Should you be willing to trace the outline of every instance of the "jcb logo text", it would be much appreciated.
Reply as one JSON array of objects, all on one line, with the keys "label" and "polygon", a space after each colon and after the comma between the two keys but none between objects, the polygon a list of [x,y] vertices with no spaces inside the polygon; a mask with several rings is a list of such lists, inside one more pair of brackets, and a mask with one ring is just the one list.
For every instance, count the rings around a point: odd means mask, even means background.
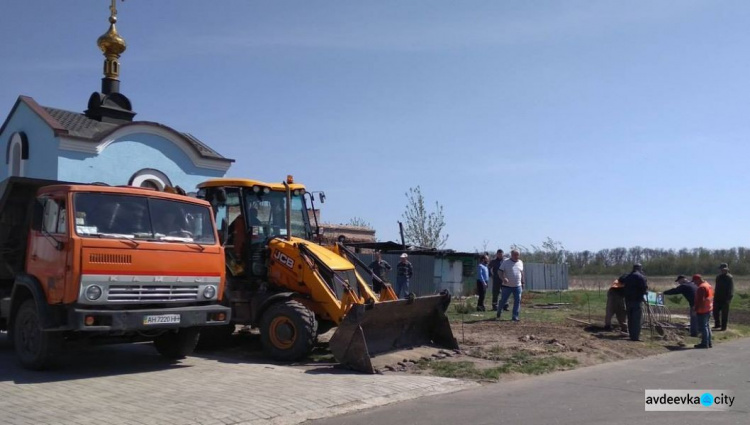
[{"label": "jcb logo text", "polygon": [[293,268],[294,264],[294,260],[288,256],[277,250],[274,255],[274,258],[281,263],[287,267],[291,269]]}]

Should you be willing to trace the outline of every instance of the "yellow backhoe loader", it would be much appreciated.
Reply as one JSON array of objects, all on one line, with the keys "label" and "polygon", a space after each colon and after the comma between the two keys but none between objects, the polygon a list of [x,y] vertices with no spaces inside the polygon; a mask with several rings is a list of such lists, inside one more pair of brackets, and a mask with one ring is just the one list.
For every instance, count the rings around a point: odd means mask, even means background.
[{"label": "yellow backhoe loader", "polygon": [[316,234],[312,229],[303,185],[293,183],[292,177],[288,176],[286,182],[276,184],[244,179],[215,179],[199,184],[198,197],[208,200],[213,208],[225,250],[228,277],[224,302],[232,308],[232,326],[210,329],[201,335],[204,345],[231,334],[237,324],[259,328],[264,351],[274,359],[286,361],[296,360],[310,353],[317,335],[338,327],[329,342],[331,352],[339,363],[363,372],[374,373],[373,358],[378,355],[424,345],[458,349],[445,313],[452,296],[446,291],[435,295],[399,300],[387,283],[380,295],[376,295],[357,270],[370,271],[348,248],[341,244],[326,246],[314,242]]}]

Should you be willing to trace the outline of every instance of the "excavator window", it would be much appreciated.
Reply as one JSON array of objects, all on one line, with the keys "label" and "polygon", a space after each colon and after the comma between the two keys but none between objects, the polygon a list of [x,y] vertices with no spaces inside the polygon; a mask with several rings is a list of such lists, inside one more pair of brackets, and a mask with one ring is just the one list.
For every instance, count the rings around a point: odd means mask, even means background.
[{"label": "excavator window", "polygon": [[[257,226],[259,239],[263,239],[275,236],[286,236],[286,207],[287,200],[285,192],[273,191],[269,193],[255,192],[246,189],[244,195],[246,210],[250,213],[251,226]],[[308,239],[311,233],[306,208],[302,194],[291,196],[291,228],[292,236]],[[253,220],[253,211],[257,211],[257,221]]]}]

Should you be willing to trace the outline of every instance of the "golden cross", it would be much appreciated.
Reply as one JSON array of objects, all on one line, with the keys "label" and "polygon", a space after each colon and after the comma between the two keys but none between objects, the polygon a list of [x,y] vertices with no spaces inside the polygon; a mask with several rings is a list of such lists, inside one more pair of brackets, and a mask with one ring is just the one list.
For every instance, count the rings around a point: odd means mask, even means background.
[{"label": "golden cross", "polygon": [[[116,17],[117,13],[116,4],[116,0],[111,0],[111,4],[110,8],[111,14],[112,17]],[[123,1],[125,0],[121,0]]]}]

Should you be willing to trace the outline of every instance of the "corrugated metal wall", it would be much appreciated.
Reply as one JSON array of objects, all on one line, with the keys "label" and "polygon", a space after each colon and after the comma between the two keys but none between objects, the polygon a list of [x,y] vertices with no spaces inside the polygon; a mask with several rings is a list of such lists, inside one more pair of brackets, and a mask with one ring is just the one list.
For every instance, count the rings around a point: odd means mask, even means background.
[{"label": "corrugated metal wall", "polygon": [[524,268],[526,279],[526,290],[568,290],[568,265],[562,264],[524,263]]},{"label": "corrugated metal wall", "polygon": [[[457,271],[453,267],[466,267],[460,260],[440,258],[428,255],[421,255],[415,254],[408,257],[414,269],[414,275],[410,283],[410,290],[419,296],[435,294],[442,289],[449,289],[453,295],[471,295],[475,293],[476,267],[473,267],[470,278],[464,280],[462,289],[461,283],[455,282]],[[526,276],[526,290],[568,290],[568,265],[562,264],[523,263]],[[384,253],[381,257],[390,264],[392,269],[387,276],[388,282],[395,283],[396,277],[396,266],[400,260],[400,254],[394,254]],[[374,259],[374,254],[356,254],[368,266]],[[370,277],[368,273],[358,267],[358,272],[363,276]]]},{"label": "corrugated metal wall", "polygon": [[[424,255],[409,255],[408,260],[412,263],[414,274],[410,282],[410,292],[414,293],[418,296],[429,295],[435,293],[435,260],[434,256]],[[382,259],[388,262],[392,269],[387,275],[387,280],[395,285],[396,279],[396,267],[400,260],[400,254],[394,254],[384,253]],[[361,254],[356,254],[365,264],[369,265],[374,259],[374,254]],[[369,273],[365,272],[358,267],[358,271],[370,284]]]}]

